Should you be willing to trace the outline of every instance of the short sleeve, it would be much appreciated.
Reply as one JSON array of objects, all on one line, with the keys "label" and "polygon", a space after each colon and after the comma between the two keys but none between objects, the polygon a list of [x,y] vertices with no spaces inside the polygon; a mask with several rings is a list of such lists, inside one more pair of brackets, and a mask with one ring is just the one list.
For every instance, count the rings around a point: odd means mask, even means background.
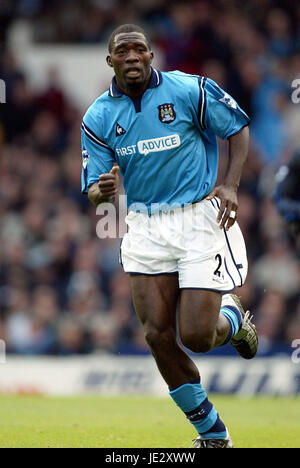
[{"label": "short sleeve", "polygon": [[114,162],[114,153],[105,142],[105,141],[100,138],[96,132],[95,120],[90,117],[86,113],[81,128],[82,158],[81,189],[83,193],[87,193],[90,186],[94,183],[98,181],[101,174],[110,172]]},{"label": "short sleeve", "polygon": [[200,86],[200,94],[199,113],[200,123],[203,129],[208,129],[222,139],[227,139],[242,130],[243,127],[249,125],[250,120],[246,113],[242,110],[236,101],[226,92],[221,88],[212,80],[208,78],[203,78],[199,80]]}]

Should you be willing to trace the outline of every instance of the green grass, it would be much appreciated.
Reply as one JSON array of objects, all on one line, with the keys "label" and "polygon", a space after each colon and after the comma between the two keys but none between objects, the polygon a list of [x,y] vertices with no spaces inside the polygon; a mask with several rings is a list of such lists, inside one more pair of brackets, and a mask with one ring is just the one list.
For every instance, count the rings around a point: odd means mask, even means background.
[{"label": "green grass", "polygon": [[[94,447],[121,448],[181,448],[188,447],[195,436],[194,429],[170,399],[149,397],[126,396],[122,397],[87,396],[75,397],[10,396],[0,396],[0,448]],[[300,448],[300,400],[295,398],[273,398],[261,397],[248,399],[231,396],[210,395],[211,399],[228,427],[236,448],[282,448]]]}]

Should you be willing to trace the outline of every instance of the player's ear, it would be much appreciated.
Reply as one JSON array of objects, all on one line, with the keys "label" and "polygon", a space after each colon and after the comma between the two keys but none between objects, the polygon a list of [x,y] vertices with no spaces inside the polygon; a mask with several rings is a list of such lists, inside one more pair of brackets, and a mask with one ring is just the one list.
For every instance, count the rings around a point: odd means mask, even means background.
[{"label": "player's ear", "polygon": [[106,58],[106,60],[107,64],[111,67],[113,67],[112,60],[111,61],[111,57],[109,54]]},{"label": "player's ear", "polygon": [[150,52],[150,63],[152,63],[154,56],[154,54],[152,50]]}]

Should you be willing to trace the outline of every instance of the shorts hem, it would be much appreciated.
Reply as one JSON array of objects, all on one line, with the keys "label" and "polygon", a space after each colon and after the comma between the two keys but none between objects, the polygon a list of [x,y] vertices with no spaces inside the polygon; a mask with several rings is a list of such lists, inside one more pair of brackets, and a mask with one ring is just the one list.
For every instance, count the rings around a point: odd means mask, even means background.
[{"label": "shorts hem", "polygon": [[200,290],[211,291],[221,293],[227,293],[232,292],[235,288],[234,286],[233,288],[226,290],[222,290],[211,288],[193,287],[179,287],[180,290]]},{"label": "shorts hem", "polygon": [[178,274],[178,271],[170,272],[151,273],[140,272],[132,271],[123,271],[127,274],[130,274],[142,275],[151,276],[168,275],[173,275]]}]

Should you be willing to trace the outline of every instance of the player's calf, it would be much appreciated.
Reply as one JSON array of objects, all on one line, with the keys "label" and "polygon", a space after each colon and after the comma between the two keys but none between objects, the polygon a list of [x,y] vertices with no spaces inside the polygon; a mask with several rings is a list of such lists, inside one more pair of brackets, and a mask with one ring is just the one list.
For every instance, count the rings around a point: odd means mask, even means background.
[{"label": "player's calf", "polygon": [[222,297],[221,293],[214,291],[210,291],[198,289],[183,289],[181,293],[178,321],[181,340],[184,346],[194,352],[199,353],[206,353],[223,343],[228,335],[229,325],[227,319],[220,315],[220,310]]}]

